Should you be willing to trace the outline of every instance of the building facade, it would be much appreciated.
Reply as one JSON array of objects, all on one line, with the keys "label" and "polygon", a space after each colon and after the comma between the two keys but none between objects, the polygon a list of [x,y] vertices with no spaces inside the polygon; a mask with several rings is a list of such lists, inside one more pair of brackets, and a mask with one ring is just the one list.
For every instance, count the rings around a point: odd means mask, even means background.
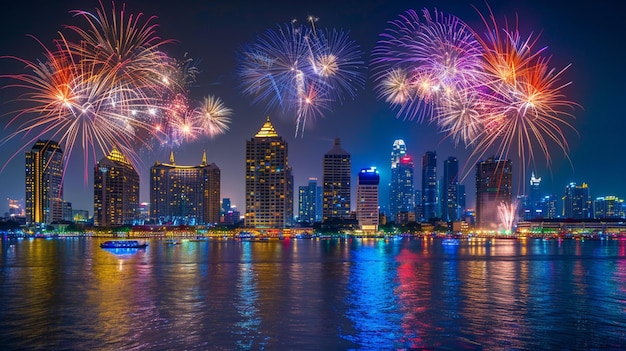
[{"label": "building facade", "polygon": [[335,138],[333,148],[324,155],[323,162],[323,221],[331,219],[339,219],[341,220],[350,218],[351,195],[351,155],[340,147],[340,138]]},{"label": "building facade", "polygon": [[407,155],[406,145],[402,139],[394,140],[391,156],[391,171],[389,209],[390,216],[395,219],[396,215],[401,212],[414,212],[415,204],[414,173],[414,163],[412,158]]},{"label": "building facade", "polygon": [[437,179],[437,157],[435,151],[427,151],[422,158],[422,215],[424,220],[427,221],[439,217],[439,205]]},{"label": "building facade", "polygon": [[593,216],[591,195],[589,193],[589,188],[587,184],[578,185],[572,182],[566,186],[563,198],[563,217],[571,219],[589,219]]},{"label": "building facade", "polygon": [[25,206],[26,220],[27,224],[48,224],[54,221],[58,221],[63,220],[63,189],[62,185],[63,173],[63,152],[60,146],[56,141],[48,140],[38,140],[33,146],[31,150],[25,153],[25,187],[26,191]]},{"label": "building facade", "polygon": [[501,222],[498,209],[501,206],[511,207],[512,199],[512,164],[510,160],[496,160],[493,156],[486,160],[478,162],[476,166],[476,226],[480,229],[496,229]]},{"label": "building facade", "polygon": [[457,158],[451,156],[446,159],[443,164],[442,199],[442,219],[449,222],[458,221],[460,218],[459,193],[458,174],[458,162]]},{"label": "building facade", "polygon": [[97,162],[94,172],[94,226],[116,226],[130,224],[134,224],[139,217],[139,188],[140,184],[139,175],[133,166],[117,149],[113,149],[109,154]]},{"label": "building facade", "polygon": [[299,186],[298,203],[298,221],[311,223],[321,222],[322,204],[322,187],[317,185],[317,178],[309,178],[309,182],[307,186]]},{"label": "building facade", "polygon": [[360,229],[367,232],[375,232],[378,230],[379,220],[379,185],[380,177],[378,171],[373,167],[361,169],[358,175],[358,180],[356,190],[356,215],[358,223]]},{"label": "building facade", "polygon": [[179,225],[213,225],[219,222],[220,216],[220,169],[213,163],[207,164],[206,153],[203,153],[202,162],[197,166],[188,166],[176,165],[173,153],[170,154],[170,163],[163,163],[157,162],[150,168],[150,219],[155,223]]},{"label": "building facade", "polygon": [[245,173],[246,199],[245,222],[246,226],[256,228],[283,228],[293,226],[293,178],[292,171],[288,161],[288,146],[286,141],[278,135],[268,116],[266,121],[254,137],[246,142],[246,165]]}]

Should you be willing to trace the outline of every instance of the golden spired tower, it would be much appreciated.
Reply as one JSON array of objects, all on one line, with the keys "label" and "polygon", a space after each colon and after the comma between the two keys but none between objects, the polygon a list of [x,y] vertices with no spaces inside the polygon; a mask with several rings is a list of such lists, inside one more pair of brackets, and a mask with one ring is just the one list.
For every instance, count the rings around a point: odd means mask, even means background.
[{"label": "golden spired tower", "polygon": [[288,145],[277,133],[268,116],[266,121],[254,137],[246,142],[246,205],[245,222],[247,226],[257,228],[284,228],[292,225],[293,217],[293,177],[291,168],[288,162]]},{"label": "golden spired tower", "polygon": [[131,163],[115,148],[109,154],[96,163],[94,174],[94,225],[99,226],[112,226],[128,224],[134,224],[134,221],[138,219],[139,211],[139,175]]}]

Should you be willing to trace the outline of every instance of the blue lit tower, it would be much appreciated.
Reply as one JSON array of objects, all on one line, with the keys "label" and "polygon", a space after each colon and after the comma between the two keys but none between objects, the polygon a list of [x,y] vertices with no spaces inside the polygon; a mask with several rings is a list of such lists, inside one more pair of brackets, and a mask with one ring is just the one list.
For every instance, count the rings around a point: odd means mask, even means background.
[{"label": "blue lit tower", "polygon": [[437,183],[437,159],[435,151],[427,151],[422,158],[422,212],[424,220],[428,221],[434,218],[438,218],[438,209],[439,205]]},{"label": "blue lit tower", "polygon": [[573,182],[566,186],[563,198],[563,214],[564,218],[577,219],[587,219],[592,218],[593,213],[592,210],[592,201],[589,192],[588,184],[577,185]]},{"label": "blue lit tower", "polygon": [[288,143],[278,135],[268,116],[265,123],[253,138],[246,142],[246,162],[245,166],[246,186],[246,199],[245,222],[247,226],[258,228],[284,228],[292,225],[293,219],[293,178],[292,171],[288,161]]},{"label": "blue lit tower", "polygon": [[486,160],[478,162],[476,166],[476,226],[481,229],[494,229],[501,222],[498,213],[498,207],[503,204],[510,207],[512,200],[512,164],[510,160],[496,160],[493,156]]},{"label": "blue lit tower", "polygon": [[350,219],[351,191],[351,155],[340,147],[340,139],[336,138],[332,149],[325,154],[323,160],[323,209],[322,213],[324,221],[331,219]]},{"label": "blue lit tower", "polygon": [[541,204],[542,196],[540,186],[541,181],[541,177],[535,177],[534,171],[533,173],[532,171],[530,180],[529,199],[530,218],[527,219],[532,219],[537,218],[541,216]]},{"label": "blue lit tower", "polygon": [[456,221],[459,219],[458,184],[458,158],[450,156],[444,161],[443,168],[443,182],[442,186],[443,192],[442,200],[443,206],[442,219],[446,221]]},{"label": "blue lit tower", "polygon": [[63,171],[63,152],[60,146],[56,141],[48,140],[38,140],[33,146],[31,150],[25,153],[25,183],[26,196],[25,200],[26,210],[26,222],[29,224],[44,223],[48,224],[57,220],[63,220],[63,191],[62,187]]},{"label": "blue lit tower", "polygon": [[400,212],[410,212],[414,211],[415,203],[414,174],[414,164],[412,158],[406,155],[406,146],[402,138],[394,141],[391,157],[391,170],[390,193],[389,206],[391,218],[395,218],[396,214]]},{"label": "blue lit tower", "polygon": [[307,186],[299,186],[299,202],[298,221],[305,222],[313,223],[321,221],[322,187],[317,185],[317,178],[309,178],[309,182]]},{"label": "blue lit tower", "polygon": [[363,230],[369,232],[375,232],[378,230],[379,218],[379,185],[380,177],[375,167],[361,169],[358,175],[358,182],[356,192],[356,214],[359,227]]}]

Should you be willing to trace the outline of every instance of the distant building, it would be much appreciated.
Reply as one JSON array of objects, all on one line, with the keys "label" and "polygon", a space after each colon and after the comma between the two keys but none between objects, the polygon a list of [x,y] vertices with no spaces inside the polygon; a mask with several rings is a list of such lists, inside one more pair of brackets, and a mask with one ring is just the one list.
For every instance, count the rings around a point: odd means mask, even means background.
[{"label": "distant building", "polygon": [[173,153],[170,154],[170,164],[157,162],[150,168],[150,217],[153,222],[158,223],[180,225],[213,225],[219,222],[220,204],[220,169],[214,163],[208,164],[206,160],[206,152],[203,152],[201,164],[197,166],[188,166],[176,165]]},{"label": "distant building", "polygon": [[356,214],[359,227],[365,231],[375,232],[378,230],[379,220],[379,185],[380,177],[375,167],[361,169],[358,175],[358,181],[356,191]]},{"label": "distant building", "polygon": [[340,139],[336,138],[332,149],[325,154],[323,160],[323,220],[334,219],[346,220],[350,218],[351,194],[351,155],[340,147]]},{"label": "distant building", "polygon": [[594,218],[598,219],[613,218],[625,218],[624,207],[624,200],[619,198],[615,196],[605,196],[603,197],[598,197],[594,202],[593,209],[594,207]]},{"label": "distant building", "polygon": [[268,116],[266,121],[254,137],[246,142],[245,186],[246,194],[245,226],[257,228],[283,228],[293,226],[293,178],[292,171],[288,161],[288,143],[278,135]]},{"label": "distant building", "polygon": [[394,140],[391,156],[391,171],[389,207],[391,218],[394,218],[398,212],[413,212],[415,208],[414,170],[414,166],[413,159],[406,154],[407,150],[403,139]]},{"label": "distant building", "polygon": [[26,188],[26,222],[29,224],[48,224],[54,221],[58,221],[63,220],[63,189],[62,185],[63,173],[63,152],[57,141],[45,140],[38,140],[33,146],[31,150],[25,153],[25,162],[26,174],[25,178]]},{"label": "distant building", "polygon": [[589,189],[587,184],[578,185],[573,182],[566,186],[563,198],[563,217],[571,219],[590,219],[593,215],[591,198],[589,193]]},{"label": "distant building", "polygon": [[298,221],[311,223],[321,222],[322,198],[322,187],[318,186],[316,178],[309,178],[309,182],[307,186],[300,186],[298,196],[299,199],[298,204],[299,211],[298,212]]},{"label": "distant building", "polygon": [[118,226],[128,224],[134,224],[139,217],[139,175],[131,163],[115,147],[109,154],[98,161],[94,170],[94,226]]},{"label": "distant building", "polygon": [[459,186],[458,181],[458,162],[457,158],[451,156],[446,159],[443,164],[442,201],[442,220],[449,222],[457,221],[460,217],[460,211],[458,189]]},{"label": "distant building", "polygon": [[426,222],[439,217],[439,204],[438,197],[437,174],[437,157],[435,151],[427,151],[422,158],[422,216]]},{"label": "distant building", "polygon": [[512,198],[512,165],[510,160],[496,160],[493,156],[484,161],[478,162],[476,166],[476,226],[481,229],[495,229],[501,221],[498,212],[498,207],[502,205],[511,206]]},{"label": "distant building", "polygon": [[79,223],[86,224],[89,220],[89,211],[85,210],[72,210],[72,221]]}]

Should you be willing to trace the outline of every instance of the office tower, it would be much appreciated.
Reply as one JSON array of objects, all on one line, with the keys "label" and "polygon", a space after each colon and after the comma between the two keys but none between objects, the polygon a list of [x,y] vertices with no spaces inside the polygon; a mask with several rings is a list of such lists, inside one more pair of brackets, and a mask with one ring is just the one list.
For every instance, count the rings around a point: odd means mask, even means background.
[{"label": "office tower", "polygon": [[458,201],[458,162],[457,158],[451,156],[446,159],[443,164],[443,177],[442,188],[443,192],[442,201],[442,219],[446,221],[458,221],[460,216],[459,211],[460,207]]},{"label": "office tower", "polygon": [[422,158],[422,212],[424,221],[428,221],[434,218],[438,218],[439,207],[437,181],[437,166],[436,168],[437,161],[436,152],[432,151],[427,151]]},{"label": "office tower", "polygon": [[359,226],[362,230],[370,232],[375,232],[378,230],[379,218],[379,206],[378,202],[379,198],[379,183],[380,177],[375,167],[361,169],[358,175],[358,181],[356,189],[356,215]]},{"label": "office tower", "polygon": [[118,226],[128,224],[134,224],[139,217],[139,175],[128,159],[115,148],[109,154],[98,161],[95,167],[94,174],[94,226]]},{"label": "office tower", "polygon": [[307,186],[299,186],[299,203],[298,220],[301,222],[315,223],[321,221],[322,187],[317,185],[317,178],[309,178],[309,182]]},{"label": "office tower", "polygon": [[412,158],[406,155],[406,147],[402,138],[394,141],[391,157],[391,173],[390,190],[389,209],[391,217],[395,219],[396,214],[400,212],[413,212],[415,205],[414,174],[414,164]]},{"label": "office tower", "polygon": [[540,183],[541,185],[541,177],[536,177],[533,171],[531,174],[530,183],[529,195],[528,202],[529,200],[528,207],[529,211],[530,211],[528,219],[532,219],[541,217],[541,203],[542,197]]},{"label": "office tower", "polygon": [[512,164],[510,160],[496,160],[493,156],[484,161],[478,162],[476,166],[476,226],[480,229],[496,229],[501,221],[498,214],[498,207],[502,205],[511,206],[512,198]]},{"label": "office tower", "polygon": [[459,219],[464,220],[465,220],[467,210],[466,201],[466,194],[465,185],[459,183],[457,193],[458,197],[457,199],[459,207]]},{"label": "office tower", "polygon": [[615,196],[606,196],[602,197],[598,197],[594,202],[593,209],[594,207],[594,218],[598,219],[617,218],[624,218],[624,200],[619,198]]},{"label": "office tower", "polygon": [[557,214],[560,212],[556,209],[559,202],[558,196],[554,195],[547,195],[542,198],[540,207],[541,211],[538,218],[554,219],[558,217]]},{"label": "office tower", "polygon": [[59,145],[56,141],[46,140],[38,140],[33,146],[31,150],[25,153],[25,166],[26,174],[25,178],[26,192],[26,220],[28,224],[43,223],[49,224],[49,223],[63,219],[63,191],[62,187],[63,171],[63,152]]},{"label": "office tower", "polygon": [[563,198],[563,214],[564,218],[575,219],[591,219],[593,214],[592,209],[592,202],[589,193],[589,189],[587,184],[577,185],[573,182],[566,186]]},{"label": "office tower", "polygon": [[223,198],[222,201],[221,209],[222,213],[226,213],[231,210],[231,202],[230,198]]},{"label": "office tower", "polygon": [[351,155],[340,147],[340,139],[336,138],[332,149],[325,154],[323,160],[323,221],[330,219],[350,219],[351,193]]},{"label": "office tower", "polygon": [[293,217],[293,176],[288,160],[288,144],[277,133],[268,116],[266,121],[256,135],[246,142],[246,203],[245,222],[246,226],[257,228],[284,228],[292,225]]},{"label": "office tower", "polygon": [[207,164],[205,151],[203,155],[201,164],[197,166],[190,166],[176,165],[172,151],[169,164],[157,162],[150,168],[150,218],[157,223],[181,225],[179,224],[194,225],[199,224],[213,225],[219,222],[220,200],[220,169],[213,163]]}]

